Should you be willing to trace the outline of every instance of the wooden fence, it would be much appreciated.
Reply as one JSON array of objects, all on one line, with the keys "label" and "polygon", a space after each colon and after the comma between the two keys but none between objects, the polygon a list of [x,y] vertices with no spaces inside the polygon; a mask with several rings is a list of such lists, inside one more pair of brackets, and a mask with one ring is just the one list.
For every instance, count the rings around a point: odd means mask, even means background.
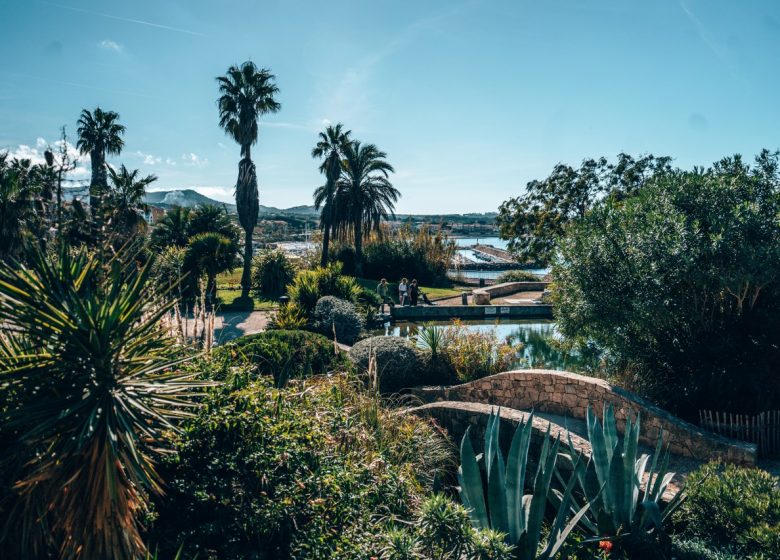
[{"label": "wooden fence", "polygon": [[703,410],[699,410],[700,426],[716,433],[728,437],[757,444],[759,457],[770,457],[775,458],[780,457],[780,410],[766,411],[753,416]]}]

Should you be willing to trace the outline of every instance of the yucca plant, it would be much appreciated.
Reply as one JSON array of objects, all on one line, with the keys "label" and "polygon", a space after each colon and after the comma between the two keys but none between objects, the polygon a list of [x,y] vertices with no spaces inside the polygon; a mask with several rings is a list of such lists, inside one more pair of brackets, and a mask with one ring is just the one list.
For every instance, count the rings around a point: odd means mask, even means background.
[{"label": "yucca plant", "polygon": [[0,384],[3,388],[0,429],[3,456],[16,459],[11,471],[4,472],[9,512],[0,538],[5,551],[18,550],[16,557],[49,557],[49,550],[66,559],[104,558],[137,560],[146,550],[139,533],[138,516],[144,507],[146,493],[163,491],[152,461],[161,444],[161,432],[175,428],[175,420],[189,415],[193,397],[205,385],[176,370],[183,353],[162,331],[158,321],[172,306],[155,293],[149,280],[151,263],[141,267],[123,251],[108,264],[84,251],[72,252],[63,247],[54,259],[36,250],[28,258],[29,266],[0,264],[0,318],[5,334],[0,345]]},{"label": "yucca plant", "polygon": [[[592,450],[591,458],[586,463],[569,445],[569,457],[575,466],[572,478],[576,479],[582,494],[590,505],[590,511],[580,520],[581,525],[595,537],[612,537],[618,540],[640,543],[642,547],[652,546],[662,529],[663,524],[684,499],[684,492],[680,491],[663,509],[661,499],[675,473],[668,472],[669,452],[663,449],[663,432],[659,435],[651,463],[649,454],[639,454],[639,439],[641,420],[639,413],[634,419],[628,414],[622,441],[619,437],[612,405],[604,407],[602,424],[589,406],[587,412],[587,431]],[[647,480],[644,489],[640,485],[646,474]]]},{"label": "yucca plant", "polygon": [[533,415],[519,424],[514,433],[506,462],[499,447],[500,412],[491,411],[486,428],[482,461],[487,479],[483,482],[479,461],[470,441],[470,428],[466,430],[460,446],[461,465],[458,470],[461,500],[468,510],[475,528],[490,529],[503,533],[508,544],[514,545],[516,558],[520,560],[546,560],[555,557],[570,533],[590,507],[587,503],[570,516],[575,478],[571,478],[561,494],[546,542],[541,542],[543,521],[549,502],[560,442],[551,438],[548,427],[537,461],[537,469],[531,484],[532,494],[524,494],[532,431]]},{"label": "yucca plant", "polygon": [[445,328],[439,327],[431,323],[425,323],[419,330],[417,340],[418,345],[431,353],[431,357],[433,361],[437,360],[446,343],[445,336]]}]

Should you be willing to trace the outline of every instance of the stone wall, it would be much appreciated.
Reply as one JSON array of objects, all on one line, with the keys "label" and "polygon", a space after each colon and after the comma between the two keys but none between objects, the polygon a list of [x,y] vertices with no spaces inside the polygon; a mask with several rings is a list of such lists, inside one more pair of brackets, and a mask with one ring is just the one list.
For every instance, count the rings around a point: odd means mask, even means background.
[{"label": "stone wall", "polygon": [[423,305],[402,307],[397,305],[391,309],[391,315],[396,320],[424,320],[446,320],[455,318],[470,319],[495,319],[501,317],[510,317],[550,319],[553,317],[551,304],[529,304],[527,305],[517,305],[453,306],[437,305],[433,306]]},{"label": "stone wall", "polygon": [[413,393],[425,402],[456,401],[489,404],[520,410],[532,410],[582,419],[586,417],[587,406],[591,406],[600,418],[604,404],[613,406],[619,430],[623,432],[627,415],[639,412],[641,416],[640,442],[653,447],[662,431],[672,453],[699,460],[720,459],[740,464],[754,465],[756,461],[756,445],[726,438],[703,429],[685,421],[631,393],[599,379],[559,371],[530,369],[510,371],[452,387],[427,387],[412,389]]}]

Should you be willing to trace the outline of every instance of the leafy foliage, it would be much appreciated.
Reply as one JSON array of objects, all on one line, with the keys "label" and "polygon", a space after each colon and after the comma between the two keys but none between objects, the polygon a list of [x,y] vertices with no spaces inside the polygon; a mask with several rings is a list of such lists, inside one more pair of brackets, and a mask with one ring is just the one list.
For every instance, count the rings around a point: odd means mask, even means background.
[{"label": "leafy foliage", "polygon": [[433,327],[442,330],[442,337],[440,353],[458,380],[464,382],[506,371],[522,361],[522,346],[517,344],[513,346],[507,342],[499,339],[496,329],[476,330],[470,330],[462,322],[456,320],[448,327]]},{"label": "leafy foliage", "polygon": [[174,428],[174,420],[186,416],[195,384],[175,369],[181,355],[159,327],[159,319],[168,309],[155,294],[149,279],[151,265],[140,269],[117,258],[107,264],[82,250],[72,253],[63,248],[52,261],[39,251],[29,256],[30,268],[0,265],[0,320],[7,328],[0,340],[0,381],[5,387],[0,398],[2,454],[14,460],[4,465],[3,492],[9,511],[2,534],[3,546],[16,551],[18,557],[55,553],[67,558],[100,558],[135,559],[145,550],[138,528],[138,516],[144,507],[147,492],[161,492],[160,480],[151,463],[161,443],[161,431]]},{"label": "leafy foliage", "polygon": [[324,268],[300,271],[288,289],[288,293],[291,302],[296,303],[308,317],[312,314],[319,299],[325,296],[332,296],[355,303],[361,295],[361,288],[354,278],[342,275],[342,267],[337,263]]},{"label": "leafy foliage", "polygon": [[363,319],[353,304],[333,296],[326,296],[317,301],[313,317],[315,330],[328,337],[334,337],[339,342],[350,345],[354,343],[362,331],[363,325]]},{"label": "leafy foliage", "polygon": [[272,376],[277,382],[302,377],[326,373],[340,362],[334,348],[333,342],[319,334],[297,330],[270,330],[256,334],[242,337],[214,351],[215,359],[229,359],[230,363],[239,363],[252,366],[246,371],[255,375]]},{"label": "leafy foliage", "polygon": [[45,234],[41,227],[41,209],[36,203],[43,188],[43,184],[47,179],[44,167],[31,165],[29,160],[8,160],[8,153],[0,153],[0,259],[17,258],[21,257],[24,244],[37,238],[43,240]]},{"label": "leafy foliage", "polygon": [[233,240],[216,232],[197,234],[189,240],[184,259],[184,269],[187,274],[187,280],[190,286],[189,293],[194,294],[198,292],[198,281],[202,276],[206,275],[206,293],[212,301],[216,294],[216,278],[219,273],[232,270],[236,263],[236,252],[237,248]]},{"label": "leafy foliage", "polygon": [[583,219],[591,208],[605,195],[618,200],[633,193],[650,177],[670,171],[671,158],[648,155],[636,159],[622,152],[613,165],[605,158],[584,160],[578,170],[563,164],[556,165],[550,175],[542,180],[533,180],[526,185],[525,194],[505,201],[500,207],[497,219],[501,238],[509,240],[509,249],[523,262],[547,263],[554,257],[556,240],[562,236],[568,224]]},{"label": "leafy foliage", "polygon": [[298,304],[293,302],[285,305],[280,305],[274,313],[272,314],[268,324],[268,329],[293,330],[297,330],[305,328],[309,322],[304,312]]},{"label": "leafy foliage", "polygon": [[772,558],[780,549],[780,479],[756,468],[749,468],[728,464],[711,463],[688,475],[688,497],[674,518],[682,535],[701,539],[706,546],[713,548],[731,548],[743,558]]},{"label": "leafy foliage", "polygon": [[506,544],[503,535],[492,530],[472,529],[467,510],[444,495],[435,494],[424,500],[408,529],[391,528],[378,537],[382,544],[380,558],[390,560],[418,560],[424,558],[447,560],[510,560],[515,558],[512,546]]},{"label": "leafy foliage", "polygon": [[410,518],[418,502],[451,458],[451,447],[427,422],[413,416],[402,416],[382,408],[375,399],[356,389],[360,385],[343,376],[307,380],[283,390],[272,389],[269,381],[261,380],[236,393],[215,393],[197,419],[190,423],[177,443],[178,455],[164,465],[169,496],[158,504],[159,517],[150,535],[150,542],[159,543],[162,551],[174,551],[183,541],[186,555],[199,551],[202,557],[224,559],[263,558],[366,558],[368,551],[377,546],[380,519]]},{"label": "leafy foliage", "polygon": [[559,493],[555,516],[546,542],[542,542],[542,528],[552,486],[560,441],[550,439],[549,431],[543,437],[543,443],[536,462],[537,468],[531,486],[532,494],[524,495],[533,425],[533,414],[524,423],[520,422],[515,431],[506,461],[499,446],[499,432],[501,420],[499,413],[491,412],[486,429],[481,459],[486,477],[484,482],[478,462],[480,457],[476,455],[471,444],[469,427],[463,437],[460,448],[461,465],[458,470],[461,500],[467,509],[475,527],[497,531],[503,534],[507,543],[516,547],[515,556],[518,560],[549,559],[556,555],[573,529],[589,508],[589,503],[571,513],[575,478],[571,478],[564,491]]},{"label": "leafy foliage", "polygon": [[98,107],[91,111],[83,109],[79,121],[77,147],[82,154],[89,154],[91,162],[91,175],[89,204],[93,220],[99,219],[101,215],[101,205],[108,189],[106,155],[119,155],[124,146],[122,137],[126,128],[118,122],[119,116],[115,111],[105,111]]},{"label": "leafy foliage", "polygon": [[775,272],[780,268],[780,182],[778,178],[778,155],[762,151],[752,169],[737,157],[722,160],[710,169],[663,174],[646,184],[637,195],[622,201],[606,200],[576,225],[560,243],[560,257],[553,267],[555,312],[561,332],[571,339],[594,344],[605,350],[613,370],[622,374],[621,383],[684,415],[702,408],[750,413],[770,408],[780,397],[780,381],[775,373],[780,365],[780,279]]},{"label": "leafy foliage", "polygon": [[286,293],[287,287],[295,278],[295,267],[282,250],[264,250],[254,257],[253,264],[253,274],[252,278],[253,288],[257,293],[268,298],[276,298]]}]

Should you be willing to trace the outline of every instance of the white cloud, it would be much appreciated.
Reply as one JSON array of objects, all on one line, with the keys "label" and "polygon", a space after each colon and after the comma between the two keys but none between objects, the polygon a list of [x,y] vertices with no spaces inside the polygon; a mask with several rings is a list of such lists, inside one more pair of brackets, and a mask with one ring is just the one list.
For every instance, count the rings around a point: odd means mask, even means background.
[{"label": "white cloud", "polygon": [[[13,148],[0,149],[0,152],[6,152],[10,158],[21,159],[28,159],[34,164],[45,164],[44,152],[50,147],[55,154],[55,157],[59,157],[59,151],[63,145],[63,141],[60,139],[50,144],[45,138],[37,137],[35,147],[25,144],[21,144]],[[68,173],[68,178],[78,180],[90,178],[91,173],[90,158],[89,154],[81,155],[73,144],[68,142],[64,145],[67,154],[71,161],[77,161],[77,167]]]},{"label": "white cloud", "polygon": [[170,158],[166,158],[165,163],[170,166],[176,166],[177,162],[174,160]]},{"label": "white cloud", "polygon": [[189,152],[191,153],[183,153],[181,158],[185,163],[185,165],[193,166],[198,167],[203,167],[207,166],[209,162],[207,158],[202,158],[195,153]]},{"label": "white cloud", "polygon": [[151,154],[147,154],[139,150],[133,154],[137,157],[143,160],[143,163],[147,165],[157,165],[162,162],[162,158],[158,156],[155,156]]},{"label": "white cloud", "polygon": [[123,52],[123,47],[115,41],[106,39],[97,44],[102,49],[119,53]]},{"label": "white cloud", "polygon": [[332,123],[330,119],[324,118],[321,123],[323,127],[327,127],[331,125]]},{"label": "white cloud", "polygon": [[233,187],[209,186],[195,186],[191,188],[201,194],[210,198],[223,202],[230,203],[234,203],[233,192]]}]

